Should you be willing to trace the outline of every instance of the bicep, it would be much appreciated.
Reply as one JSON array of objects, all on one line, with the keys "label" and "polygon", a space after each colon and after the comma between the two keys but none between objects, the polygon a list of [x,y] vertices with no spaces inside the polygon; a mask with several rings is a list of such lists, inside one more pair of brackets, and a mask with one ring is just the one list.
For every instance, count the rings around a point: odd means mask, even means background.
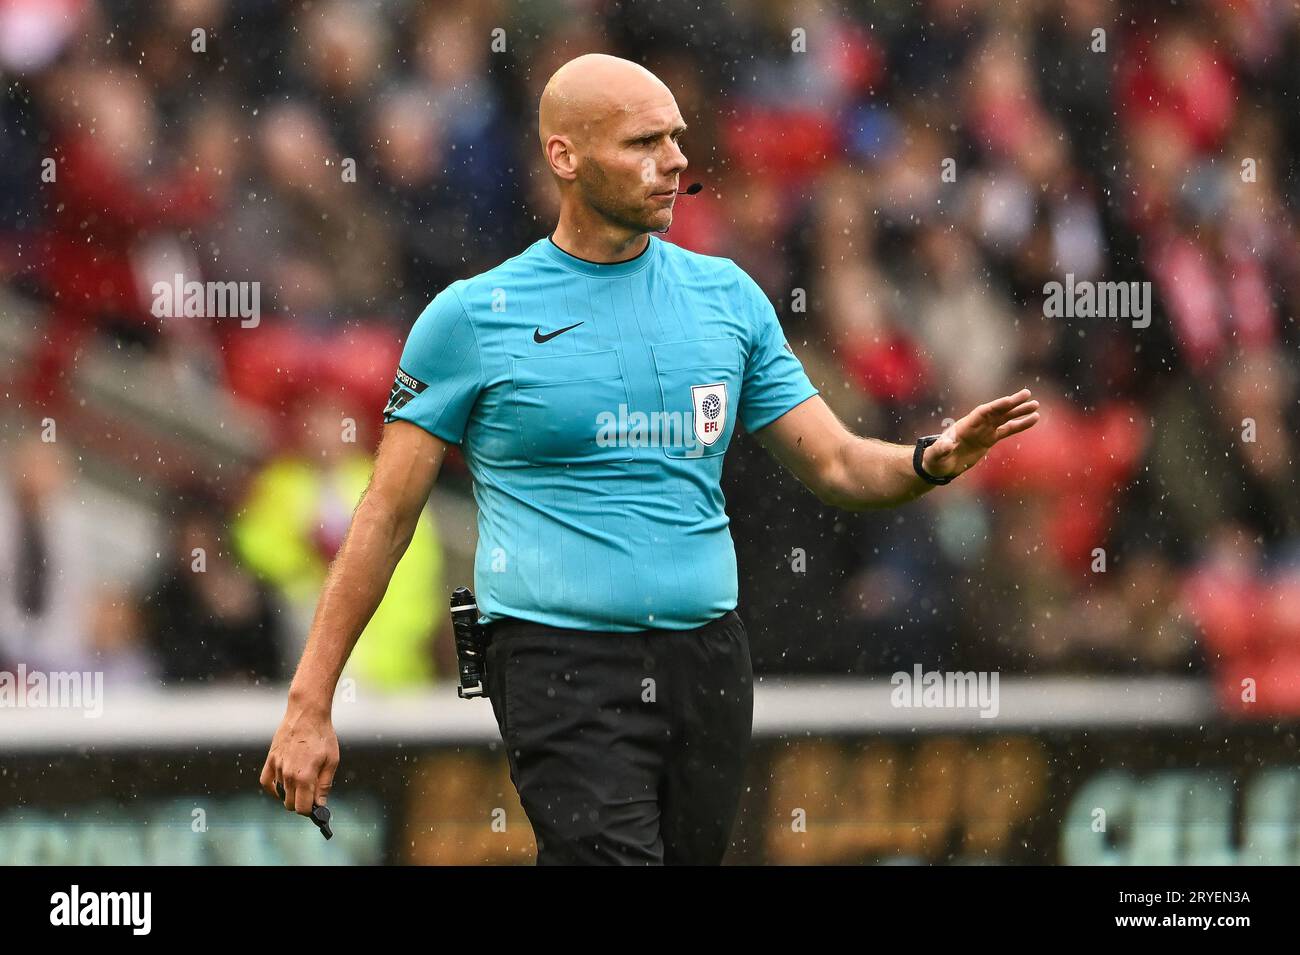
[{"label": "bicep", "polygon": [[840,466],[840,451],[845,441],[853,437],[819,395],[813,395],[753,434],[765,448],[807,486],[817,493],[834,484],[834,469]]},{"label": "bicep", "polygon": [[398,525],[408,537],[412,533],[437,477],[448,447],[447,443],[419,426],[403,420],[394,420],[384,426],[372,476],[366,495],[372,504],[379,504],[395,516]]}]

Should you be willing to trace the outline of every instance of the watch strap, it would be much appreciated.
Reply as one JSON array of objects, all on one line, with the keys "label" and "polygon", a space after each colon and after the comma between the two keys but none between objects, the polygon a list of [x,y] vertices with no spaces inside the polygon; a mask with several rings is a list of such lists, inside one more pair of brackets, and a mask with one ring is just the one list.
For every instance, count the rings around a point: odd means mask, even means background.
[{"label": "watch strap", "polygon": [[914,470],[918,476],[930,484],[943,486],[951,482],[957,475],[940,478],[930,474],[925,471],[922,464],[924,450],[937,441],[941,435],[936,434],[919,438],[914,449],[913,460]]}]

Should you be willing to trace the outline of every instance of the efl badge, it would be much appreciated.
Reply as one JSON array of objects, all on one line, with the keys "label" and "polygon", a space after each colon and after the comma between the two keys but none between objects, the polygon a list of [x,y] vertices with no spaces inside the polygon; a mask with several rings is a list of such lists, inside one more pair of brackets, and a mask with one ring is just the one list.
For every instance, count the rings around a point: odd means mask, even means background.
[{"label": "efl badge", "polygon": [[724,432],[727,418],[727,390],[725,381],[718,383],[692,386],[692,398],[695,437],[702,446],[709,446],[715,444]]}]

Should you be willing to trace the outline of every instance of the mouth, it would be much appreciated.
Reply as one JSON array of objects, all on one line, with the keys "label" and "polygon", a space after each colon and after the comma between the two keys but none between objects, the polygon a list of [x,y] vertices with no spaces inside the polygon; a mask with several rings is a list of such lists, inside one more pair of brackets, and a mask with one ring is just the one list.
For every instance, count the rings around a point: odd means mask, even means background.
[{"label": "mouth", "polygon": [[674,189],[666,191],[653,193],[651,195],[652,199],[668,200],[675,199],[678,192]]}]

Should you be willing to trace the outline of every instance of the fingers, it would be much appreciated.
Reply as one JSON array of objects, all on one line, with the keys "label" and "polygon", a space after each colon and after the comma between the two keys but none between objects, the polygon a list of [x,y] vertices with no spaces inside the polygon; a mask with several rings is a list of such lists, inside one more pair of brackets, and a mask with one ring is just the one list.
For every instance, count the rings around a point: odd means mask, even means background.
[{"label": "fingers", "polygon": [[[1017,433],[1038,420],[1039,401],[1033,399],[1021,400],[1030,393],[1027,388],[1017,393],[980,406],[965,419],[957,423],[957,430],[963,439],[988,446],[1006,436]],[[1003,430],[1012,420],[1020,423],[1014,430]],[[1035,420],[1029,424],[1023,423],[1031,414]]]},{"label": "fingers", "polygon": [[942,457],[952,452],[957,446],[958,442],[955,436],[949,431],[945,431],[940,436],[931,446],[928,450],[931,454],[937,457]]},{"label": "fingers", "polygon": [[1005,420],[1023,417],[1039,409],[1039,403],[1036,399],[1022,403],[1004,415]]},{"label": "fingers", "polygon": [[276,783],[278,771],[275,757],[269,754],[259,778],[259,784],[265,792],[277,800],[281,798],[276,789]]},{"label": "fingers", "polygon": [[297,780],[293,792],[293,799],[292,808],[299,814],[309,816],[315,803],[315,778],[305,778]]},{"label": "fingers", "polygon": [[981,407],[986,414],[1003,417],[1030,399],[1031,393],[1029,389],[1025,388],[1014,394],[997,399]]},{"label": "fingers", "polygon": [[283,724],[276,735],[259,779],[262,789],[284,804],[284,809],[308,816],[317,805],[323,805],[332,787],[339,760],[338,744],[331,727],[327,722],[320,725],[288,729]]},{"label": "fingers", "polygon": [[328,760],[322,769],[317,779],[316,790],[316,803],[322,805],[326,804],[328,797],[331,792],[337,765],[333,760]]},{"label": "fingers", "polygon": [[[980,432],[987,434],[989,428],[996,429],[1012,420],[1024,418],[1039,411],[1039,402],[1034,399],[1016,402],[1012,400],[1029,393],[1027,389],[1015,395],[1009,396],[979,407],[971,416],[970,426]],[[992,439],[997,440],[1004,435],[995,431]]]},{"label": "fingers", "polygon": [[1036,411],[1030,414],[1010,420],[998,427],[995,433],[995,439],[999,441],[1007,437],[1023,432],[1034,426],[1039,421],[1039,415]]},{"label": "fingers", "polygon": [[[274,751],[266,759],[266,764],[261,770],[259,781],[265,792],[278,802],[285,804],[285,809],[295,809],[298,796],[298,785],[292,773],[286,773],[279,763],[278,757]],[[311,806],[306,810],[311,813]]]},{"label": "fingers", "polygon": [[265,768],[263,778],[271,780],[268,786],[264,781],[263,787],[289,810],[308,816],[315,806],[324,804],[332,787],[337,764],[328,760],[317,773],[313,770],[299,771],[286,771],[277,779],[274,770],[268,778]]},{"label": "fingers", "polygon": [[282,780],[283,792],[283,803],[286,809],[304,815],[309,815],[315,802],[315,792],[316,788],[314,774],[298,775],[291,772],[285,774]]}]

